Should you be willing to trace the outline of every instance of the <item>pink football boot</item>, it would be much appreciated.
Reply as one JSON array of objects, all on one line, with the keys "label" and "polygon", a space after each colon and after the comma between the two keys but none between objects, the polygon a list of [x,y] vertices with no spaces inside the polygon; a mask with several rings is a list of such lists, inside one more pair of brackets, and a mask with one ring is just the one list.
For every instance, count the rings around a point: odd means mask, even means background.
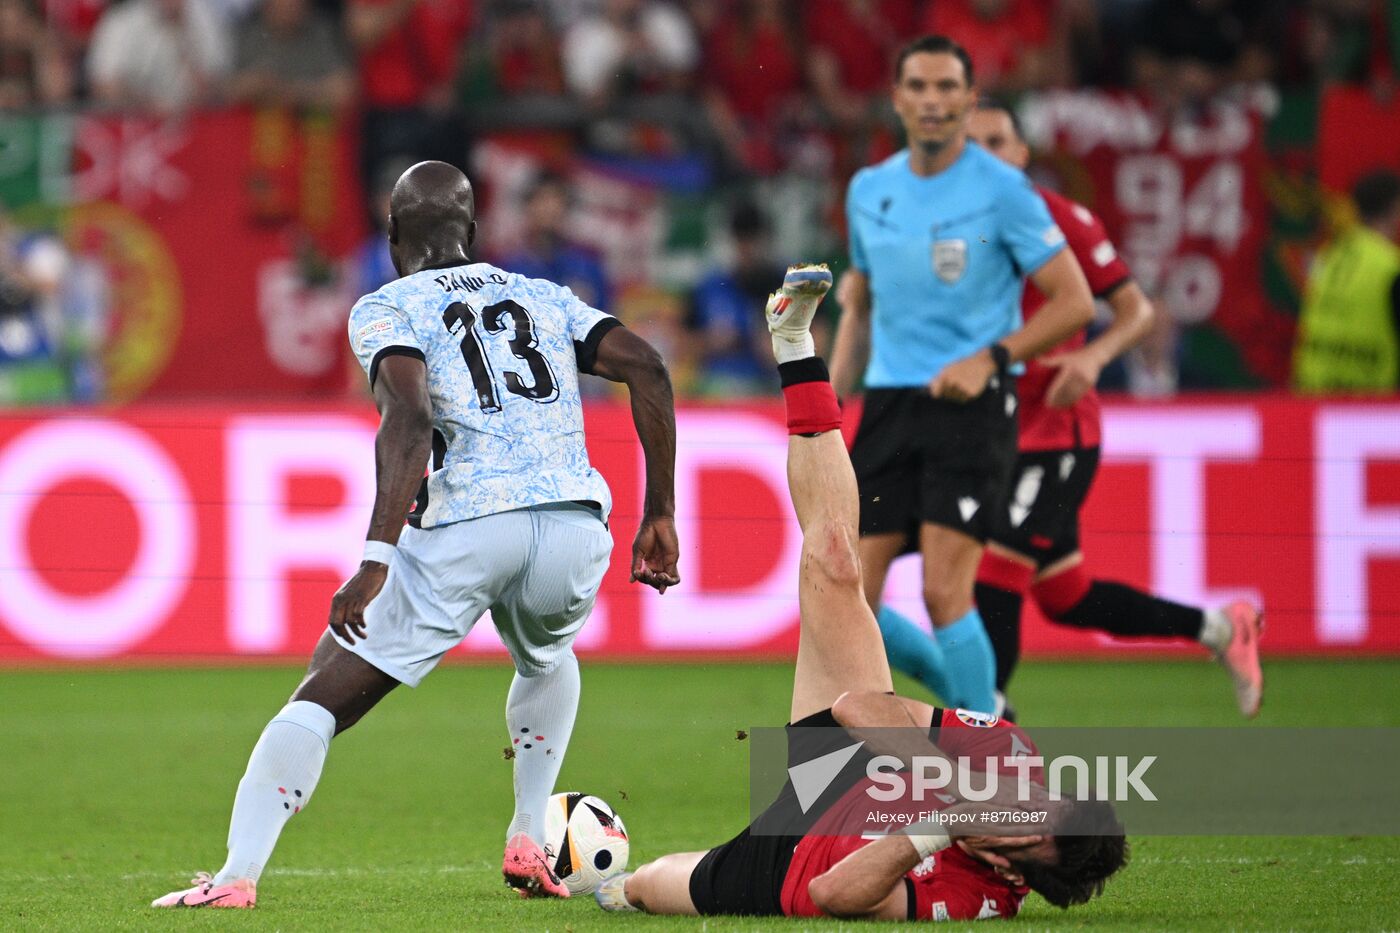
[{"label": "pink football boot", "polygon": [[526,833],[521,832],[514,835],[506,845],[503,866],[503,874],[507,884],[518,891],[522,897],[550,897],[569,898],[570,892],[553,870],[545,853]]},{"label": "pink football boot", "polygon": [[252,880],[240,879],[221,885],[215,885],[212,876],[205,872],[199,872],[191,882],[194,886],[188,889],[172,892],[152,902],[152,907],[162,908],[199,907],[252,909],[256,903],[256,884]]},{"label": "pink football boot", "polygon": [[1262,612],[1248,602],[1237,601],[1223,608],[1233,628],[1232,640],[1226,650],[1218,657],[1229,673],[1234,684],[1239,710],[1245,718],[1254,718],[1259,713],[1263,691],[1263,677],[1259,659],[1259,642],[1263,629]]}]

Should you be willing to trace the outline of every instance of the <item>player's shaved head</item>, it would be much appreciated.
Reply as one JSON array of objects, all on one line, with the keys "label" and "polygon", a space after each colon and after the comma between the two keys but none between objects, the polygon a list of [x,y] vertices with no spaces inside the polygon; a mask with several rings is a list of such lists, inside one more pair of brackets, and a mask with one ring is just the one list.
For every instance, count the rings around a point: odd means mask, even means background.
[{"label": "player's shaved head", "polygon": [[411,166],[401,175],[391,191],[389,207],[389,236],[392,257],[400,274],[407,275],[429,266],[466,262],[468,250],[475,236],[475,206],[472,185],[464,173],[453,165],[438,161],[424,161]]}]

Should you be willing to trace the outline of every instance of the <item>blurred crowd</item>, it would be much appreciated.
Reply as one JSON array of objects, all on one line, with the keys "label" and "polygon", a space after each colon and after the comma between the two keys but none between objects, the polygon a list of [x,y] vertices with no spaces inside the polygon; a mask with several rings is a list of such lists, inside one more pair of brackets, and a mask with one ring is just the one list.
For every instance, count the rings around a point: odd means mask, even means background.
[{"label": "blurred crowd", "polygon": [[[1390,0],[603,0],[0,0],[0,109],[82,104],[164,111],[241,102],[338,109],[359,104],[388,135],[384,150],[425,144],[450,121],[571,125],[603,147],[637,145],[636,122],[660,133],[643,144],[710,148],[732,168],[770,172],[801,156],[803,133],[817,126],[856,136],[882,127],[892,54],[907,39],[927,31],[954,35],[971,52],[982,88],[1002,92],[1062,86],[1132,86],[1172,100],[1205,97],[1234,82],[1268,81],[1287,87],[1338,79],[1391,85],[1400,30],[1400,3]],[[407,112],[428,118],[429,128],[394,117]]]},{"label": "blurred crowd", "polygon": [[[1400,0],[491,0],[0,0],[0,111],[111,108],[164,113],[237,104],[359,114],[365,189],[377,201],[406,159],[439,158],[464,164],[468,139],[486,129],[525,127],[570,133],[580,150],[603,154],[702,157],[718,180],[751,192],[751,182],[793,171],[840,179],[898,141],[888,102],[893,55],[904,42],[927,31],[954,35],[972,54],[980,87],[1006,96],[1034,89],[1089,86],[1133,88],[1169,107],[1189,105],[1243,83],[1302,89],[1339,81],[1367,84],[1384,98],[1394,92],[1400,45]],[[771,245],[773,221],[748,196],[728,206],[725,258],[699,279],[683,316],[696,356],[695,391],[720,394],[761,388],[767,372],[756,312],[780,262]],[[596,256],[568,239],[570,191],[563,179],[545,172],[528,189],[525,240],[497,260],[565,281],[605,304],[613,288]],[[393,274],[381,245],[369,241],[359,257],[358,276],[365,289]],[[19,251],[0,244],[0,275],[18,281]]]}]

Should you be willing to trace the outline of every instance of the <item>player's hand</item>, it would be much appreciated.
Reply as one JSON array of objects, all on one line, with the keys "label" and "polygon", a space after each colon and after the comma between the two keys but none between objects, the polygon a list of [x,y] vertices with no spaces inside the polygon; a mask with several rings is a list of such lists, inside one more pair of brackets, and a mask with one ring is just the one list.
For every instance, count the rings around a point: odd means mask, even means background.
[{"label": "player's hand", "polygon": [[1062,409],[1071,407],[1097,385],[1102,366],[1086,348],[1046,358],[1042,362],[1047,366],[1058,370],[1046,393],[1047,405],[1051,408]]},{"label": "player's hand", "polygon": [[864,307],[868,302],[868,279],[864,274],[848,268],[840,277],[837,283],[835,293],[835,299],[839,308],[844,312],[852,308]]},{"label": "player's hand", "polygon": [[358,638],[362,640],[366,638],[364,611],[368,605],[380,592],[386,580],[388,571],[387,565],[374,561],[365,561],[351,578],[338,589],[331,602],[329,625],[335,634],[351,645]]},{"label": "player's hand", "polygon": [[1046,835],[1005,836],[963,836],[955,838],[955,844],[967,854],[988,865],[1005,869],[1012,869],[1012,864],[1007,855],[1018,850],[1031,848],[1045,841]]},{"label": "player's hand", "polygon": [[935,398],[966,402],[979,396],[984,392],[989,381],[996,372],[996,364],[988,351],[979,352],[950,364],[934,377],[929,384],[929,392]]},{"label": "player's hand", "polygon": [[662,594],[670,587],[679,584],[680,578],[677,569],[679,546],[673,517],[668,516],[645,516],[634,539],[631,572],[631,582],[639,582],[652,587]]}]

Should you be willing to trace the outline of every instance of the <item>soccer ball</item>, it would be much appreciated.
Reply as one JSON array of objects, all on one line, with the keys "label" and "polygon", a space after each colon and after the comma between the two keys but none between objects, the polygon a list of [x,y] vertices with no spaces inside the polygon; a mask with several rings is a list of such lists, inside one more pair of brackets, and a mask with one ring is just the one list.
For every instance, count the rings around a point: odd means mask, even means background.
[{"label": "soccer ball", "polygon": [[555,872],[573,895],[592,894],[603,881],[625,869],[629,858],[629,840],[623,821],[610,806],[597,797],[575,792],[555,794],[548,803],[545,822],[545,850]]}]

